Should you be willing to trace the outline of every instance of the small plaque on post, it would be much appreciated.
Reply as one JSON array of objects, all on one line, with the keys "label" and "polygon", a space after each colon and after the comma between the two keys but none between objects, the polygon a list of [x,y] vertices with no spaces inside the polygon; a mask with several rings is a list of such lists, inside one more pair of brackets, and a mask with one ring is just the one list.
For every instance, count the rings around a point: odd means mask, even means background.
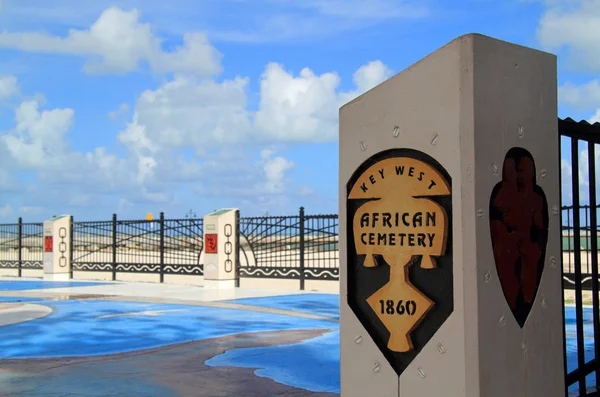
[{"label": "small plaque on post", "polygon": [[206,250],[205,252],[209,254],[216,254],[217,252],[217,234],[206,234],[205,236],[206,246]]},{"label": "small plaque on post", "polygon": [[53,237],[51,236],[45,236],[44,241],[44,252],[48,253],[52,253],[53,251]]}]

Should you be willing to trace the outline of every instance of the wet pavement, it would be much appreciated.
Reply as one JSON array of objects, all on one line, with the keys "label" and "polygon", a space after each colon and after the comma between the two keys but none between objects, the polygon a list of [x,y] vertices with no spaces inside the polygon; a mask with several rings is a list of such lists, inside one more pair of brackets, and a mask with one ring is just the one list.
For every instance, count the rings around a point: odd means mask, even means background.
[{"label": "wet pavement", "polygon": [[226,396],[254,397],[269,396],[339,396],[339,295],[257,290],[214,291],[195,286],[131,283],[64,283],[0,279],[0,396],[121,396],[125,397]]}]

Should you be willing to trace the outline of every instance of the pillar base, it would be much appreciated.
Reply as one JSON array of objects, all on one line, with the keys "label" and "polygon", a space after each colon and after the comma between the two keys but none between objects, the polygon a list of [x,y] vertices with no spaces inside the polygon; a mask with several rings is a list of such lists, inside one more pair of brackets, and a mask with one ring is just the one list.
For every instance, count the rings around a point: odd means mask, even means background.
[{"label": "pillar base", "polygon": [[51,273],[49,274],[44,274],[43,279],[45,281],[70,281],[70,277],[68,273]]},{"label": "pillar base", "polygon": [[232,289],[236,288],[236,280],[206,280],[205,278],[203,287],[209,289]]}]

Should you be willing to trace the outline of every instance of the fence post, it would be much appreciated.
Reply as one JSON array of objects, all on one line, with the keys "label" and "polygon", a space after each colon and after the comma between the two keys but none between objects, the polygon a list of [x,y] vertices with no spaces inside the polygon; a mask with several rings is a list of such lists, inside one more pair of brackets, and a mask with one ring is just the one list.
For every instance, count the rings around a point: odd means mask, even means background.
[{"label": "fence post", "polygon": [[69,239],[70,244],[69,245],[69,265],[70,263],[69,277],[71,280],[73,279],[74,271],[73,253],[74,249],[73,231],[74,227],[74,218],[71,214],[70,217]]},{"label": "fence post", "polygon": [[300,291],[305,289],[305,256],[305,213],[304,207],[300,207],[299,214],[299,228],[300,240],[299,244],[300,256]]},{"label": "fence post", "polygon": [[18,277],[22,277],[22,258],[23,240],[22,242],[23,234],[23,224],[22,219],[20,216],[18,219],[18,229],[17,233],[18,249]]},{"label": "fence post", "polygon": [[112,280],[116,282],[116,276],[117,256],[117,215],[115,212],[112,217]]},{"label": "fence post", "polygon": [[240,211],[238,208],[235,213],[235,232],[236,230],[235,241],[236,257],[235,270],[236,274],[235,275],[236,282],[235,287],[240,287],[240,267],[241,263],[240,258],[241,251],[240,246]]},{"label": "fence post", "polygon": [[165,233],[164,214],[162,211],[160,214],[160,282],[163,283],[164,281],[164,257],[165,245],[164,247],[165,239]]}]

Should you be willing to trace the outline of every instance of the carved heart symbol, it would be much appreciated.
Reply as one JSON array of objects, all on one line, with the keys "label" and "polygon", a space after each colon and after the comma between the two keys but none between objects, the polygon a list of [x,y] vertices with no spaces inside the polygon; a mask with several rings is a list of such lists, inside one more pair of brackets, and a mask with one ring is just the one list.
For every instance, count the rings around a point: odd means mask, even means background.
[{"label": "carved heart symbol", "polygon": [[523,327],[535,300],[544,267],[548,233],[548,209],[546,197],[542,188],[537,185],[535,161],[530,153],[523,148],[515,147],[506,152],[502,172],[502,181],[495,185],[491,195],[489,206],[491,239],[496,267],[505,298],[518,324]]}]

